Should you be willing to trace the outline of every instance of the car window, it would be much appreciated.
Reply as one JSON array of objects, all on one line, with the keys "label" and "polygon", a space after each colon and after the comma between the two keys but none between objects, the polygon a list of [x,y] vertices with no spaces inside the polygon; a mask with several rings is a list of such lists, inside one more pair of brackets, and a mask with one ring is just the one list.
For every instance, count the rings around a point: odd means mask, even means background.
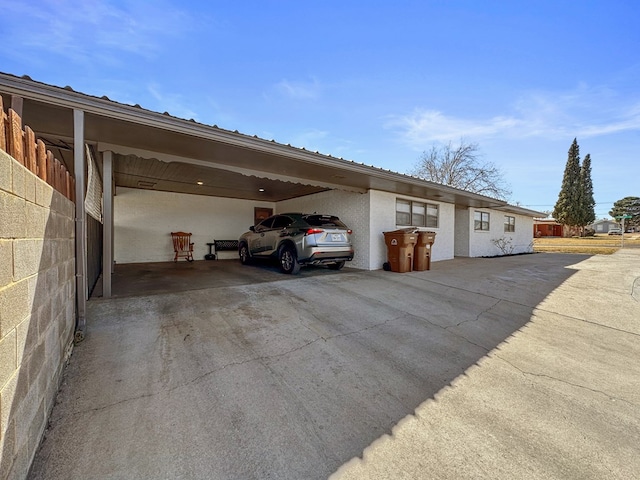
[{"label": "car window", "polygon": [[294,221],[290,217],[281,215],[276,216],[276,217],[272,226],[273,229],[280,229],[288,227]]},{"label": "car window", "polygon": [[255,226],[255,230],[257,231],[261,231],[265,230],[270,229],[273,222],[275,218],[275,216],[271,216],[273,217],[269,217],[261,222]]},{"label": "car window", "polygon": [[347,228],[345,224],[336,216],[324,215],[308,215],[305,219],[307,223],[311,226],[318,227],[330,227]]}]

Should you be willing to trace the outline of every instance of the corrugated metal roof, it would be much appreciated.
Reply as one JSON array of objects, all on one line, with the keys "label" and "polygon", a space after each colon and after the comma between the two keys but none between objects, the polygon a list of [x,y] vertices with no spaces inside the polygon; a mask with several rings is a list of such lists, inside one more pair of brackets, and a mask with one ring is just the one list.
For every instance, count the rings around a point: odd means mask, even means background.
[{"label": "corrugated metal roof", "polygon": [[[105,96],[99,97],[75,91],[71,86],[57,87],[33,80],[29,77],[0,73],[0,88],[5,94],[21,96],[25,101],[24,119],[38,134],[68,140],[73,138],[73,122],[65,109],[80,109],[85,111],[86,134],[87,140],[109,148],[124,158],[134,154],[144,159],[156,159],[164,155],[171,161],[187,165],[217,169],[218,176],[226,177],[228,184],[237,183],[239,175],[245,177],[251,176],[269,183],[271,190],[280,192],[271,198],[249,194],[248,189],[241,198],[264,199],[274,201],[291,197],[284,182],[293,182],[310,188],[297,188],[297,194],[302,195],[329,188],[339,188],[356,191],[374,189],[477,208],[497,208],[503,211],[540,217],[543,213],[509,204],[503,201],[374,166],[343,159],[266,139],[197,122],[193,119],[183,119],[166,112],[160,113],[135,105],[120,103]],[[215,195],[215,188],[208,193],[193,191],[194,187],[189,183],[189,189],[166,187],[172,191]]]}]

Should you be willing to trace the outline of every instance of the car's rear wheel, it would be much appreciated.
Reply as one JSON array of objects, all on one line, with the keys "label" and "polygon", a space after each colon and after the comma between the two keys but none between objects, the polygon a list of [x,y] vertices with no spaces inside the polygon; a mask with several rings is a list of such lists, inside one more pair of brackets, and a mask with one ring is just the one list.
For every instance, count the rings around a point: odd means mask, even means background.
[{"label": "car's rear wheel", "polygon": [[339,262],[328,264],[328,268],[334,270],[339,270],[343,268],[345,264],[345,261],[339,261]]},{"label": "car's rear wheel", "polygon": [[243,243],[243,244],[240,245],[239,250],[239,254],[240,260],[243,265],[246,265],[250,263],[250,258],[248,249],[247,245]]},{"label": "car's rear wheel", "polygon": [[297,259],[297,255],[295,249],[290,246],[285,246],[280,249],[279,258],[281,271],[288,274],[297,274],[300,270],[300,265]]}]

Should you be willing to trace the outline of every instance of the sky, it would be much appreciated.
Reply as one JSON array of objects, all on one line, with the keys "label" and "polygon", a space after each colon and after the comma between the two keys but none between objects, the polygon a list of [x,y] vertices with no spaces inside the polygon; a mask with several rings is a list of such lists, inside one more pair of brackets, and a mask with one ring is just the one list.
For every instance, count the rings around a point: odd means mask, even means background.
[{"label": "sky", "polygon": [[570,145],[577,138],[581,156],[591,155],[596,217],[605,219],[615,200],[640,195],[640,4],[637,0],[429,0],[413,1],[343,0],[159,1],[127,0],[32,1],[0,0],[1,27],[0,71],[95,95],[211,125],[402,173],[411,173],[422,154],[436,144],[476,143],[482,160],[499,166],[513,193],[508,201],[540,211],[551,211],[557,199]]}]

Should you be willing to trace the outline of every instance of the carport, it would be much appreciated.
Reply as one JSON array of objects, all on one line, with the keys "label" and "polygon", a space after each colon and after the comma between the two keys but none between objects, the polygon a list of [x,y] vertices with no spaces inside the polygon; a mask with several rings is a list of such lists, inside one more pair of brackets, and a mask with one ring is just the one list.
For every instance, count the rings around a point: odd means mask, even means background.
[{"label": "carport", "polygon": [[[464,207],[503,208],[508,205],[504,202],[400,174],[248,135],[174,117],[167,113],[152,112],[137,105],[120,104],[105,97],[96,97],[76,92],[70,87],[61,88],[33,81],[29,78],[0,74],[3,102],[20,113],[24,122],[54,151],[76,178],[77,289],[79,326],[83,325],[89,292],[102,271],[104,297],[110,297],[114,259],[114,197],[116,188],[203,196],[215,199],[227,199],[275,203],[325,192],[347,192],[356,196],[374,191],[411,196]],[[368,258],[372,245],[372,232],[379,236],[381,226],[373,226],[369,203],[354,246],[364,259],[361,268],[374,268]],[[102,200],[104,224],[87,216],[85,194],[99,205]],[[95,163],[85,158],[85,148],[73,148],[79,145],[87,145]],[[219,218],[218,223],[228,222],[229,218]]]}]

